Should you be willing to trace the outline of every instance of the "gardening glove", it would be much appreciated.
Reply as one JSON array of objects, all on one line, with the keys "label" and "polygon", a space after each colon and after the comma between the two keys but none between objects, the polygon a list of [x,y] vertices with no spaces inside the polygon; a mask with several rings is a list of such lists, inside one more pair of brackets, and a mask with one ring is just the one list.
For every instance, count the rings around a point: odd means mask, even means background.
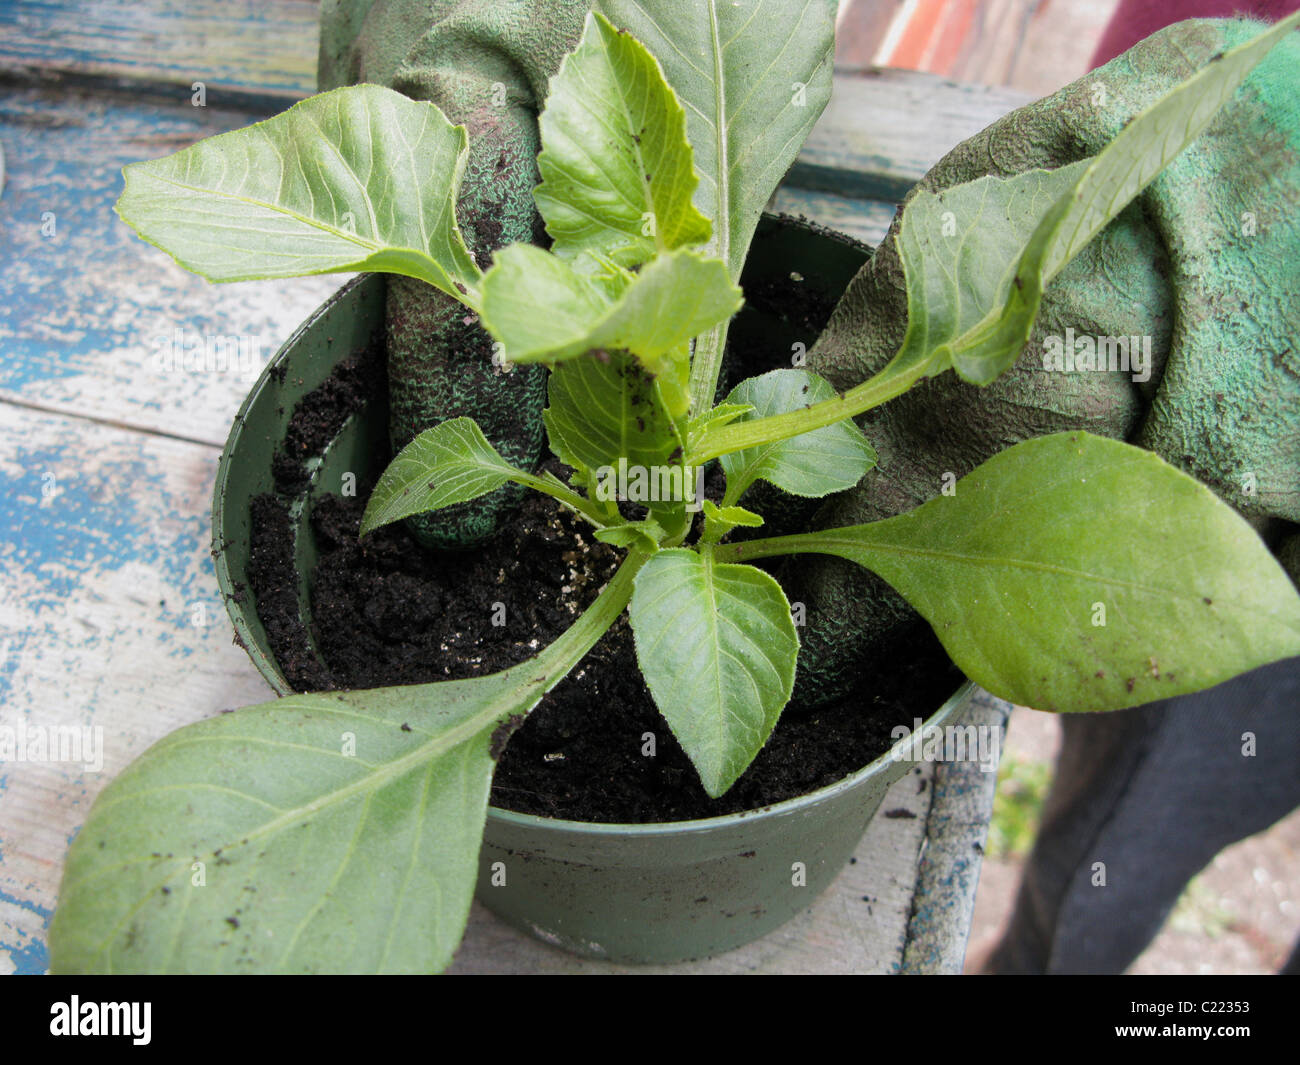
[{"label": "gardening glove", "polygon": [[[321,91],[359,82],[377,83],[437,105],[452,122],[468,127],[469,155],[457,205],[457,218],[466,244],[481,268],[487,270],[494,250],[516,242],[545,242],[545,235],[531,195],[539,179],[535,160],[540,148],[537,119],[550,77],[579,40],[590,0],[327,0],[322,5],[318,83]],[[474,316],[455,300],[419,280],[394,275],[387,279],[386,331],[391,443],[395,452],[422,431],[458,415],[473,417],[508,462],[531,471],[543,456],[546,371],[541,365],[502,370],[493,360],[493,343]],[[490,538],[518,501],[523,489],[509,484],[491,495],[410,520],[410,528],[428,547],[469,547]]]},{"label": "gardening glove", "polygon": [[[855,489],[828,500],[809,518],[816,529],[873,521],[911,510],[1001,450],[1029,438],[1075,428],[1132,441],[1197,477],[1259,528],[1295,579],[1300,573],[1300,474],[1300,225],[1300,36],[1292,33],[1269,54],[1212,124],[1049,287],[1028,344],[1014,368],[984,389],[944,372],[862,418],[880,463]],[[1259,33],[1260,25],[1243,20],[1192,20],[1169,27],[1048,98],[1011,113],[949,153],[917,186],[933,192],[989,174],[1006,176],[1034,168],[1056,168],[1098,153],[1136,115],[1220,53]],[[791,600],[807,607],[793,704],[807,709],[844,694],[900,643],[915,638],[920,619],[882,580],[841,559],[805,555],[787,559],[779,576]],[[903,274],[896,248],[897,217],[887,238],[850,285],[808,358],[808,366],[842,391],[881,370],[897,350],[907,327]],[[1045,370],[1046,340],[1071,336],[1151,338],[1152,365],[1137,373]]]}]

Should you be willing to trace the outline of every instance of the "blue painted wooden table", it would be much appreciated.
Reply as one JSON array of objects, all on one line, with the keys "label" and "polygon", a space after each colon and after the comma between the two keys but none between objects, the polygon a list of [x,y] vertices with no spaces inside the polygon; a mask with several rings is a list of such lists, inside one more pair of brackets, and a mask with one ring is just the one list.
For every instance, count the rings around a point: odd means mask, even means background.
[{"label": "blue painted wooden table", "polygon": [[[267,688],[232,639],[209,559],[209,505],[218,454],[252,377],[301,320],[343,281],[337,277],[210,287],[134,237],[113,215],[124,163],[160,155],[276,112],[312,90],[316,50],[315,5],[298,1],[150,3],[0,2],[0,232],[5,240],[0,280],[0,729],[28,739],[60,730],[82,746],[33,762],[13,750],[0,759],[0,972],[41,973],[48,965],[46,938],[64,853],[98,791],[151,743],[189,721],[267,698]],[[959,764],[922,767],[896,785],[851,864],[831,891],[795,921],[751,947],[679,969],[691,971],[954,971],[960,968],[996,774]],[[948,148],[1024,101],[1012,92],[958,86],[902,71],[838,74],[834,99],[772,206],[878,242],[905,190]],[[477,908],[455,967],[459,971],[609,971],[520,936]],[[168,357],[179,346],[215,338],[241,343],[250,356],[223,371],[189,372]],[[986,698],[972,720],[1001,728],[1007,705]]]}]

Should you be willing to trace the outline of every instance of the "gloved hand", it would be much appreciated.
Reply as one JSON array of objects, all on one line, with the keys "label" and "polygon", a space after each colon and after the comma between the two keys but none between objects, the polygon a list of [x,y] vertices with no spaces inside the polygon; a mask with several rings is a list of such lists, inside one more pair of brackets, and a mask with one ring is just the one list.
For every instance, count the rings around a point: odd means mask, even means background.
[{"label": "gloved hand", "polygon": [[[431,101],[470,133],[469,154],[456,211],[462,235],[481,268],[488,269],[493,251],[519,241],[546,241],[531,192],[539,180],[535,159],[540,149],[537,119],[550,77],[579,40],[590,0],[327,0],[322,3],[318,84],[321,91],[361,82],[383,84],[416,99]],[[546,370],[541,366],[516,367],[506,374],[492,363],[493,341],[461,304],[420,281],[392,275],[387,282],[387,327],[391,441],[395,453],[420,432],[454,416],[472,416],[508,462],[531,471],[543,456]],[[411,520],[412,531],[429,547],[470,547],[492,536],[523,491],[509,484],[486,497]]]},{"label": "gloved hand", "polygon": [[[1300,39],[1293,33],[1265,59],[1207,131],[1074,261],[1048,289],[1031,339],[1014,368],[987,389],[969,385],[947,372],[863,417],[862,425],[879,454],[879,464],[855,489],[825,502],[813,519],[814,528],[859,523],[897,515],[941,493],[947,474],[961,477],[992,455],[1024,439],[1072,428],[1132,440],[1195,476],[1259,527],[1300,584],[1300,539],[1291,523],[1300,522],[1300,230]],[[1258,24],[1240,20],[1195,20],[1169,27],[1052,96],[1014,112],[948,153],[918,186],[934,192],[991,173],[1005,176],[1036,167],[1055,168],[1097,153],[1138,113],[1221,52],[1260,32]],[[920,620],[888,586],[856,565],[823,555],[787,559],[779,576],[792,602],[804,602],[807,620],[792,707],[812,707],[843,694],[913,632]],[[897,350],[907,324],[903,277],[892,231],[854,280],[807,360],[841,391],[879,371]],[[1075,337],[1150,337],[1152,364],[1137,372],[1045,369],[1048,337],[1064,343],[1069,328]]]}]

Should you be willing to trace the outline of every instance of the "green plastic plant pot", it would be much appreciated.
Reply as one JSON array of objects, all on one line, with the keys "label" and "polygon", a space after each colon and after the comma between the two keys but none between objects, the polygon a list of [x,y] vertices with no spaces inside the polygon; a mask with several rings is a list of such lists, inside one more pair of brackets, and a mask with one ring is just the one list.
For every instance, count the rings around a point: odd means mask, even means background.
[{"label": "green plastic plant pot", "polygon": [[[576,953],[627,962],[664,962],[703,957],[737,947],[774,929],[810,905],[844,867],[891,784],[907,770],[909,763],[887,754],[831,786],[760,810],[701,820],[656,824],[610,824],[556,820],[489,807],[476,895],[487,907],[515,926]],[[280,695],[292,691],[276,661],[248,586],[252,500],[274,489],[272,460],[297,402],[327,379],[340,362],[384,334],[385,281],[381,275],[364,275],[345,286],[296,331],[263,371],[241,408],[219,464],[212,512],[216,574],[236,633],[257,668]],[[299,580],[299,614],[311,629],[311,575],[318,555],[309,516],[316,499],[378,474],[390,459],[387,402],[377,397],[351,416],[318,457],[310,458],[308,487],[289,502]],[[760,225],[741,284],[747,291],[770,291],[773,283],[788,284],[794,271],[812,298],[834,302],[870,252],[856,241],[799,223],[767,217]],[[758,335],[792,350],[815,339],[800,335],[799,317],[768,307],[747,305],[733,326],[733,336]],[[936,726],[961,713],[975,689],[967,683],[940,707],[915,709]]]},{"label": "green plastic plant pot", "polygon": [[[912,765],[890,753],[831,786],[758,810],[714,818],[656,824],[601,824],[556,820],[490,808],[480,863],[477,899],[509,923],[576,954],[624,962],[672,962],[706,957],[739,947],[779,927],[809,906],[845,867],[889,788]],[[927,725],[941,725],[962,714],[975,689],[968,681],[928,719]]]}]

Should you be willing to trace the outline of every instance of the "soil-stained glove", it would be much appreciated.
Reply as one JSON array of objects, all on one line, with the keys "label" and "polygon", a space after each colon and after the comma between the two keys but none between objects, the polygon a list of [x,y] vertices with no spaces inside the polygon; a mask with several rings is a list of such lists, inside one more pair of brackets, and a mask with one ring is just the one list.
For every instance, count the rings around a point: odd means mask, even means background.
[{"label": "soil-stained glove", "polygon": [[[540,148],[537,119],[550,77],[579,40],[590,0],[323,0],[318,80],[320,91],[362,82],[383,84],[416,99],[431,101],[470,133],[469,155],[456,211],[463,236],[482,269],[488,268],[494,251],[511,243],[546,239],[531,194],[539,179],[535,160]],[[391,441],[395,452],[423,430],[456,416],[472,416],[508,462],[532,470],[543,455],[546,371],[542,366],[516,367],[506,374],[493,362],[493,342],[463,305],[417,280],[394,276],[388,278],[387,327]],[[412,520],[413,531],[430,547],[469,547],[492,536],[523,490],[509,484],[492,495]]]},{"label": "soil-stained glove", "polygon": [[[1300,89],[1300,37],[1293,33],[1264,60],[1209,129],[1067,268],[1048,289],[1031,339],[1015,367],[987,389],[969,385],[946,372],[865,416],[862,425],[879,454],[879,466],[854,490],[826,502],[813,518],[815,528],[878,520],[912,509],[997,452],[1024,439],[1067,429],[1083,429],[1145,446],[1199,479],[1258,526],[1295,577],[1300,577],[1300,540],[1292,523],[1300,522]],[[1193,20],[1169,27],[1054,95],[1010,114],[949,153],[918,186],[934,192],[978,177],[1066,165],[1097,153],[1137,114],[1220,53],[1258,33],[1260,25],[1242,20]],[[802,555],[789,560],[781,577],[791,599],[807,606],[794,705],[810,707],[842,694],[899,641],[909,639],[920,619],[883,582],[847,561]],[[849,288],[807,360],[840,390],[858,383],[883,367],[897,349],[907,326],[903,274],[894,244],[895,227]],[[1086,368],[1089,344],[1107,368],[1068,370],[1072,343]],[[1107,338],[1125,338],[1129,359],[1112,371]]]}]

